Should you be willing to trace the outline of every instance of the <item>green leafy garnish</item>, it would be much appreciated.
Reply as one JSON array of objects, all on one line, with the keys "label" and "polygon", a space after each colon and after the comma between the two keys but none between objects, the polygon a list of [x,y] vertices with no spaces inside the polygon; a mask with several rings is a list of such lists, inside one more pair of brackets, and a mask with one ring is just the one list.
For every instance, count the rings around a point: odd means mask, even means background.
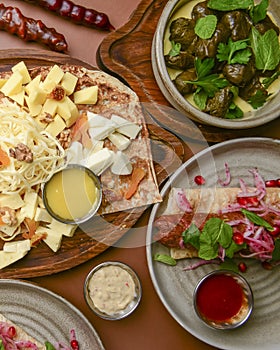
[{"label": "green leafy garnish", "polygon": [[220,61],[227,61],[228,64],[233,64],[237,63],[242,64],[247,64],[249,61],[252,53],[250,49],[248,47],[248,40],[246,39],[244,40],[234,41],[230,38],[228,42],[229,43],[220,43],[218,47],[217,54],[217,59]]},{"label": "green leafy garnish", "polygon": [[180,43],[176,43],[173,41],[171,41],[171,49],[168,54],[170,57],[174,57],[180,54],[181,46],[181,44]]},{"label": "green leafy garnish", "polygon": [[1,339],[0,341],[0,350],[5,350],[4,345]]},{"label": "green leafy garnish", "polygon": [[274,249],[272,255],[272,261],[276,261],[280,260],[280,240],[278,237],[275,241],[274,246],[275,244]]},{"label": "green leafy garnish", "polygon": [[266,31],[262,36],[257,29],[253,27],[251,33],[250,39],[252,48],[254,53],[256,62],[255,62],[257,70],[262,70],[263,72],[267,70],[274,70],[280,62],[280,47],[278,37],[276,32],[272,29]]},{"label": "green leafy garnish", "polygon": [[183,232],[182,235],[183,241],[185,244],[189,243],[198,250],[199,250],[200,244],[199,242],[201,233],[198,227],[193,223],[192,222],[188,229]]},{"label": "green leafy garnish", "polygon": [[225,259],[220,265],[220,269],[225,270],[230,270],[238,273],[239,271],[237,264],[231,259]]},{"label": "green leafy garnish", "polygon": [[214,15],[209,15],[198,19],[197,21],[194,29],[197,36],[198,36],[202,39],[210,39],[214,33],[216,29],[217,21],[217,17]]},{"label": "green leafy garnish", "polygon": [[160,254],[158,253],[154,255],[154,260],[168,265],[175,266],[177,264],[176,260],[169,255],[165,254]]},{"label": "green leafy garnish", "polygon": [[226,119],[236,119],[241,118],[245,115],[244,114],[241,108],[237,106],[233,101],[230,105],[228,110],[225,116]]},{"label": "green leafy garnish", "polygon": [[200,238],[200,242],[199,257],[205,260],[209,260],[214,259],[218,256],[220,244],[223,248],[227,248],[231,245],[232,239],[233,231],[231,226],[225,223],[225,221],[218,218],[210,218],[205,224],[201,233]]},{"label": "green leafy garnish", "polygon": [[55,348],[50,342],[46,341],[45,344],[46,350],[55,350]]},{"label": "green leafy garnish", "polygon": [[261,226],[265,228],[269,231],[273,231],[274,229],[268,222],[258,215],[250,211],[245,209],[241,209],[241,212],[253,223],[259,226]]},{"label": "green leafy garnish", "polygon": [[196,71],[197,79],[192,81],[186,81],[186,83],[193,84],[198,87],[194,95],[194,100],[197,105],[202,109],[201,107],[205,106],[208,97],[213,97],[218,90],[225,87],[229,84],[227,80],[223,78],[218,74],[210,74],[211,71],[215,63],[213,58],[207,58],[202,60],[198,57],[195,61],[195,67]]},{"label": "green leafy garnish", "polygon": [[263,85],[266,90],[279,76],[280,74],[280,71],[276,71],[272,76],[265,78],[262,82]]},{"label": "green leafy garnish", "polygon": [[252,7],[250,11],[250,16],[253,21],[254,24],[256,24],[261,21],[264,20],[267,14],[267,10],[269,2],[269,0],[262,0],[260,3]]},{"label": "green leafy garnish", "polygon": [[254,0],[222,0],[224,1],[218,0],[209,0],[207,6],[212,9],[222,11],[231,11],[241,9],[247,9],[251,8],[254,4]]},{"label": "green leafy garnish", "polygon": [[267,94],[266,94],[261,90],[257,90],[257,91],[253,96],[252,95],[248,101],[254,109],[256,109],[262,107],[267,100]]}]

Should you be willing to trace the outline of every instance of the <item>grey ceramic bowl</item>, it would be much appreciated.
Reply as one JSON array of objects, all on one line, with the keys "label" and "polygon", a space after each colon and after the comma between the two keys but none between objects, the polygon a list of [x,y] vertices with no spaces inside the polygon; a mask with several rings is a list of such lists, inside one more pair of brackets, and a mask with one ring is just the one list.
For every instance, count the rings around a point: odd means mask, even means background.
[{"label": "grey ceramic bowl", "polygon": [[[193,297],[194,301],[194,306],[196,313],[201,320],[208,326],[215,329],[226,330],[238,328],[248,320],[252,312],[254,303],[252,290],[246,279],[239,274],[231,271],[223,270],[215,270],[206,275],[200,280],[196,286]],[[225,315],[231,313],[233,307],[236,307],[235,303],[237,299],[241,302],[241,306],[237,313],[226,320],[222,320],[221,315]],[[208,316],[204,313],[206,309],[209,315],[215,313],[215,315],[219,315],[220,319],[214,319],[214,317]],[[217,284],[213,283],[214,279],[218,277],[220,279]],[[209,312],[209,303],[212,304]],[[200,307],[200,303],[204,303],[204,305]],[[208,304],[205,307],[205,302]],[[242,293],[240,296],[238,292]],[[206,295],[207,301],[205,298]]]},{"label": "grey ceramic bowl", "polygon": [[[86,301],[88,305],[95,314],[104,319],[109,320],[119,320],[124,318],[130,315],[136,309],[140,302],[142,295],[142,290],[141,283],[138,276],[134,270],[126,264],[120,262],[114,261],[107,261],[109,262],[104,262],[94,267],[88,274],[85,281],[84,286],[84,296]],[[134,294],[131,300],[124,308],[120,308],[114,312],[108,312],[97,307],[93,300],[94,294],[97,293],[94,288],[94,284],[90,284],[96,272],[100,270],[109,267],[115,267],[122,270],[128,274],[133,282],[134,286]],[[109,298],[114,303],[119,300],[114,296],[118,294],[113,288],[122,289],[120,285],[116,286],[113,283],[118,282],[114,275],[110,275],[111,272],[106,271],[108,272],[103,272],[110,281],[110,287],[108,291],[103,291],[102,294],[108,294],[104,300],[105,303],[108,303]],[[119,299],[124,299],[121,293]],[[106,280],[103,285],[107,284]]]},{"label": "grey ceramic bowl", "polygon": [[[171,18],[181,7],[190,2],[190,0],[169,0],[164,8],[160,18],[154,35],[152,47],[152,66],[155,78],[160,89],[165,97],[173,107],[184,114],[191,119],[200,123],[228,129],[244,129],[256,127],[272,121],[280,116],[280,93],[276,93],[263,107],[253,112],[250,111],[245,113],[243,118],[234,120],[215,117],[201,111],[183,97],[174,85],[167,70],[164,58],[164,40]],[[270,0],[269,9],[278,25],[280,24],[280,3],[276,0]]]}]

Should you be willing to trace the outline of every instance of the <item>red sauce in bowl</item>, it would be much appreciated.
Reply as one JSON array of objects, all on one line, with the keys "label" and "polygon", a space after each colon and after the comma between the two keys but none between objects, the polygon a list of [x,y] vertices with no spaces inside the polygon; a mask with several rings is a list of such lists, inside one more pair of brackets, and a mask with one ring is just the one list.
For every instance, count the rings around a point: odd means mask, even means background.
[{"label": "red sauce in bowl", "polygon": [[214,274],[209,276],[201,283],[197,291],[196,300],[196,307],[203,318],[216,322],[230,322],[231,319],[239,313],[244,303],[245,295],[242,287],[233,276],[225,274]]}]

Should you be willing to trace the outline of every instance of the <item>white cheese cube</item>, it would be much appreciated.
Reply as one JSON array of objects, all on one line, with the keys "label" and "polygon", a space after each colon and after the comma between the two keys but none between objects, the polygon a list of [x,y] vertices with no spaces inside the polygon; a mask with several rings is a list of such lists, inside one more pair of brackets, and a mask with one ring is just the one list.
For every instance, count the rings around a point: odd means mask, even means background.
[{"label": "white cheese cube", "polygon": [[88,131],[89,134],[91,139],[96,140],[103,140],[111,134],[115,129],[115,127],[111,125],[107,125],[105,126],[96,127],[92,128],[90,127]]},{"label": "white cheese cube", "polygon": [[132,173],[132,169],[133,169],[132,165],[127,155],[120,151],[119,151],[115,154],[114,159],[114,161],[111,167],[112,174],[113,173],[117,175],[128,175]]},{"label": "white cheese cube", "polygon": [[132,122],[128,121],[125,119],[121,117],[116,115],[112,115],[111,119],[118,125],[116,129],[118,132],[132,139],[135,139],[142,128],[142,126]]},{"label": "white cheese cube", "polygon": [[44,90],[46,90],[49,94],[53,89],[62,79],[64,75],[64,73],[62,69],[57,65],[54,65],[49,72],[44,81],[42,85]]},{"label": "white cheese cube", "polygon": [[59,232],[61,234],[68,237],[72,237],[77,227],[76,225],[72,225],[63,223],[53,219],[51,223],[47,225],[47,227],[55,232]]},{"label": "white cheese cube", "polygon": [[8,242],[5,242],[3,246],[3,250],[6,252],[25,252],[30,250],[31,248],[31,244],[29,239],[24,239],[24,240]]},{"label": "white cheese cube", "polygon": [[66,125],[64,121],[60,116],[61,115],[56,114],[54,118],[53,117],[53,121],[49,123],[45,129],[45,130],[53,136],[55,137],[61,133],[66,127]]},{"label": "white cheese cube", "polygon": [[117,124],[113,121],[100,115],[92,113],[93,112],[87,112],[87,113],[89,128],[103,127],[108,126],[117,127]]},{"label": "white cheese cube", "polygon": [[118,149],[122,151],[126,149],[130,144],[131,143],[130,139],[123,135],[117,132],[114,132],[108,136],[108,138]]},{"label": "white cheese cube", "polygon": [[33,117],[37,116],[41,113],[42,109],[42,105],[38,104],[35,104],[30,101],[30,97],[26,95],[25,94],[25,99],[30,115]]},{"label": "white cheese cube", "polygon": [[57,252],[59,249],[61,245],[62,239],[62,234],[55,231],[49,228],[43,227],[42,228],[41,226],[37,228],[36,233],[41,234],[45,233],[48,235],[43,240],[50,248],[52,251]]},{"label": "white cheese cube", "polygon": [[8,207],[15,210],[20,208],[25,204],[23,200],[19,194],[17,193],[12,193],[8,195],[6,194],[0,194],[0,207]]},{"label": "white cheese cube", "polygon": [[98,86],[90,86],[78,91],[74,92],[74,96],[73,94],[74,99],[74,103],[79,104],[96,104],[98,96]]},{"label": "white cheese cube", "polygon": [[113,162],[114,158],[114,152],[112,151],[107,148],[104,148],[99,151],[90,155],[85,161],[85,165],[89,168],[98,176],[103,172],[109,167],[110,167]]},{"label": "white cheese cube", "polygon": [[42,76],[38,75],[26,85],[25,86],[24,88],[27,94],[29,95],[33,92],[31,91],[36,91],[40,86],[41,77]]},{"label": "white cheese cube", "polygon": [[19,93],[15,94],[9,96],[10,98],[21,106],[25,105],[24,104],[25,98],[25,91],[22,89]]},{"label": "white cheese cube", "polygon": [[11,68],[12,72],[14,72],[18,71],[22,76],[23,80],[22,79],[22,84],[26,84],[30,82],[31,80],[31,78],[28,70],[24,62],[22,61],[21,61],[15,65]]},{"label": "white cheese cube", "polygon": [[38,222],[44,222],[51,223],[52,219],[52,218],[49,214],[45,208],[37,207],[36,212],[34,218],[35,221]]},{"label": "white cheese cube", "polygon": [[78,79],[79,78],[69,72],[66,72],[63,77],[61,81],[61,85],[64,89],[67,95],[71,95],[74,92]]},{"label": "white cheese cube", "polygon": [[22,83],[23,79],[21,74],[17,71],[16,71],[9,77],[5,84],[1,87],[0,91],[5,95],[8,96],[20,93],[22,89]]}]

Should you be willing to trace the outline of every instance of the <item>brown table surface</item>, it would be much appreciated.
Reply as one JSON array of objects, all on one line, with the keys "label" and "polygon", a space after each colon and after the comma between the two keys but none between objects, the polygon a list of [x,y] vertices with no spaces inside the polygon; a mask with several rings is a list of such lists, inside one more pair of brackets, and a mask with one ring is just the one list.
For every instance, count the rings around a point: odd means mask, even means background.
[{"label": "brown table surface", "polygon": [[[92,324],[98,333],[106,349],[111,350],[175,349],[180,350],[186,349],[193,350],[209,350],[214,348],[198,340],[186,331],[171,317],[162,304],[154,289],[150,277],[146,260],[145,239],[146,227],[149,215],[149,209],[138,222],[121,240],[116,247],[112,247],[86,263],[72,269],[49,276],[39,277],[30,280],[64,297],[80,310]],[[125,319],[118,321],[106,321],[95,316],[87,306],[83,296],[83,286],[85,278],[90,269],[102,261],[120,261],[128,264],[135,269],[141,280],[143,289],[143,297],[140,305],[132,315]],[[68,54],[96,67],[96,53],[99,45],[108,33],[76,25],[60,18],[47,11],[23,1],[17,0],[6,0],[2,2],[6,6],[16,6],[23,12],[25,16],[40,19],[49,27],[54,27],[66,37],[69,47]],[[129,19],[141,0],[120,0],[116,1],[110,0],[74,0],[77,4],[93,8],[108,14],[113,25],[118,28],[124,25]],[[42,49],[42,46],[36,43],[25,43],[15,36],[0,31],[0,37],[1,49],[31,48]]]}]

